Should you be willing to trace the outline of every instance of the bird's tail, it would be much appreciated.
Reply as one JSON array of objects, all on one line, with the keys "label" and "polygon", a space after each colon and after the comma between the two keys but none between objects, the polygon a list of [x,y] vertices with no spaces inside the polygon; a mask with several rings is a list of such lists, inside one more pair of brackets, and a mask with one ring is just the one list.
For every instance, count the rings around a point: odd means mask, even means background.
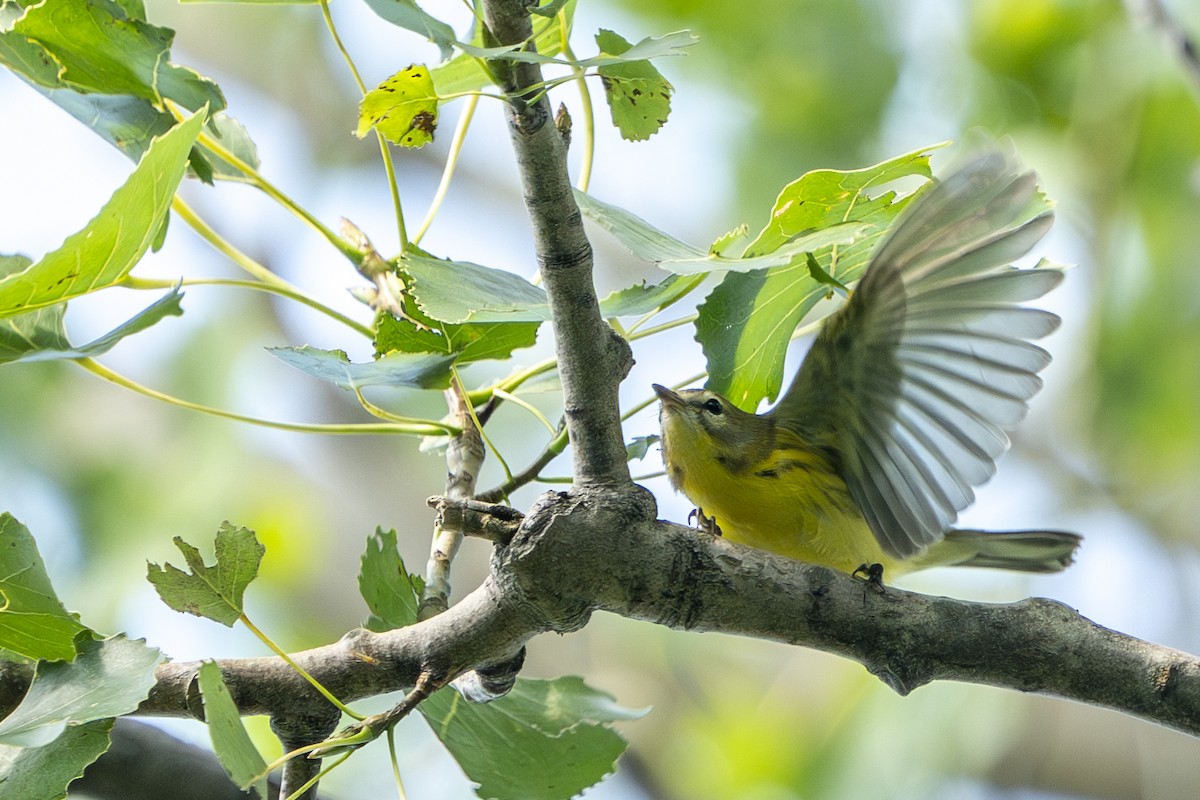
[{"label": "bird's tail", "polygon": [[955,529],[947,532],[943,540],[930,547],[921,559],[925,565],[957,565],[1004,569],[1017,571],[1041,573],[1058,572],[1070,565],[1082,538],[1078,534],[1060,531],[990,531]]}]

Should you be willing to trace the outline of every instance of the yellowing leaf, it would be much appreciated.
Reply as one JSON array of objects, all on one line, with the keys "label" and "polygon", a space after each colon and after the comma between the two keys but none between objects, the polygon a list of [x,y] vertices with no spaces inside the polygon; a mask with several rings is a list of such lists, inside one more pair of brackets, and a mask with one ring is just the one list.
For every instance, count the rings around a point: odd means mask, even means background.
[{"label": "yellowing leaf", "polygon": [[391,142],[407,147],[420,147],[432,140],[437,121],[437,98],[429,72],[424,65],[413,65],[390,77],[365,95],[360,105],[359,123],[355,133],[361,139],[374,127]]}]

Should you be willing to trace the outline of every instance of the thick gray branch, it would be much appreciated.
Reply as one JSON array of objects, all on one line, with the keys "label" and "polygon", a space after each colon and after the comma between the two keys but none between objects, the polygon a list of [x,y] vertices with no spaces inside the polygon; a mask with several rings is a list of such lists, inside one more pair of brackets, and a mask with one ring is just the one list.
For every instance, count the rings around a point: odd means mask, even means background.
[{"label": "thick gray branch", "polygon": [[[509,544],[496,547],[491,574],[481,587],[444,614],[405,629],[383,634],[354,631],[335,644],[298,654],[296,659],[341,697],[349,700],[410,687],[424,669],[449,678],[475,666],[505,662],[531,637],[545,631],[569,632],[581,628],[596,609],[681,629],[748,635],[822,650],[857,660],[901,694],[933,680],[958,680],[1045,694],[1118,710],[1200,736],[1200,659],[1100,627],[1061,604],[1040,598],[999,606],[919,595],[889,587],[883,594],[844,574],[731,543],[684,527],[653,520],[653,500],[639,488],[621,492],[597,489],[543,495],[523,520]],[[221,664],[235,698],[245,713],[319,714],[326,703],[278,658],[225,661]],[[162,666],[159,684],[143,706],[145,713],[183,715],[196,708],[194,676],[198,663]]]},{"label": "thick gray branch", "polygon": [[[574,477],[577,485],[629,483],[629,474],[621,431],[617,387],[633,363],[628,345],[601,318],[592,278],[592,254],[573,195],[565,157],[566,146],[553,122],[549,101],[540,88],[543,78],[536,64],[495,62],[493,68],[509,98],[509,128],[531,222],[538,261],[552,311],[559,371],[563,387],[565,412],[574,458]],[[531,34],[528,5],[524,0],[489,0],[483,4],[487,24],[500,45],[524,42]]]}]

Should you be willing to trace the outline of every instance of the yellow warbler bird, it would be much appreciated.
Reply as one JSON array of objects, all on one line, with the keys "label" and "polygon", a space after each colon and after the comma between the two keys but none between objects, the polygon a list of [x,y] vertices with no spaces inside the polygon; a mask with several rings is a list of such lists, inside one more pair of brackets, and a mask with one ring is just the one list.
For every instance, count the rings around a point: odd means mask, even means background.
[{"label": "yellow warbler bird", "polygon": [[1040,297],[1060,283],[1063,274],[1055,268],[1015,269],[1008,264],[1028,251],[1053,224],[1050,211],[1023,221],[1036,196],[1036,177],[1005,154],[988,151],[915,198],[885,241],[877,248],[861,281],[844,306],[826,320],[792,383],[776,406],[762,415],[742,411],[725,398],[709,390],[672,391],[658,384],[663,455],[669,478],[730,540],[849,572],[894,576],[934,565],[966,565],[1050,573],[1068,566],[1081,537],[1060,531],[989,532],[951,529],[958,513],[975,499],[973,490],[994,475],[996,459],[1010,446],[1006,433],[1025,416],[1028,400],[1042,387],[1037,373],[1051,361],[1048,352],[1030,342],[1051,333],[1060,323],[1056,315],[1019,304]]}]

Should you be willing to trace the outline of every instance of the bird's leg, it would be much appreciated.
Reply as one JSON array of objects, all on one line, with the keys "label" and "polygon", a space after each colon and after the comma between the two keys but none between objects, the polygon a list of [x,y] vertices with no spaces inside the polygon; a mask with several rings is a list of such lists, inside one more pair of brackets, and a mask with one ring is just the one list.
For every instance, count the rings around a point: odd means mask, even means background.
[{"label": "bird's leg", "polygon": [[867,564],[863,563],[856,568],[852,573],[852,577],[857,577],[862,576],[867,586],[881,593],[885,591],[883,580],[883,575],[884,569],[882,564],[878,563]]},{"label": "bird's leg", "polygon": [[722,531],[716,522],[715,517],[706,516],[701,508],[695,508],[689,513],[688,520],[689,525],[694,524],[700,530],[705,533],[718,537],[722,537]]}]

